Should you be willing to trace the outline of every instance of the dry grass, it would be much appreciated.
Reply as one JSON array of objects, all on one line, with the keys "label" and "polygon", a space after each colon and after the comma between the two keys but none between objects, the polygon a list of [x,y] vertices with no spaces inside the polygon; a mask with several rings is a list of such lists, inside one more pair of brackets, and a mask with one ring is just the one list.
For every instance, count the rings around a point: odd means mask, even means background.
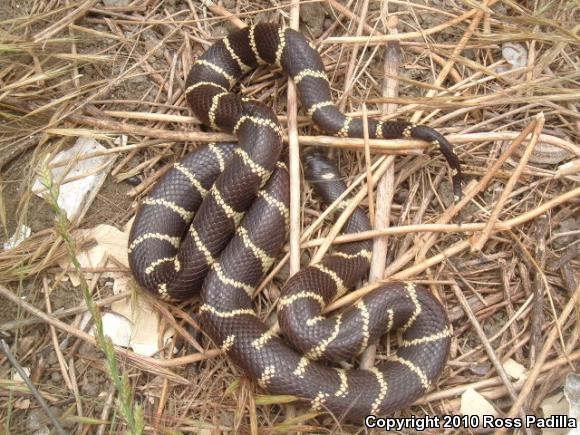
[{"label": "dry grass", "polygon": [[[194,58],[218,37],[239,26],[264,19],[297,24],[299,13],[311,27],[302,25],[322,53],[337,101],[345,111],[357,116],[412,119],[439,128],[452,140],[464,165],[467,180],[462,201],[453,205],[445,161],[419,141],[372,141],[321,137],[301,111],[292,88],[279,72],[260,68],[244,81],[240,93],[272,104],[288,131],[293,189],[290,241],[284,255],[256,292],[256,308],[274,325],[275,303],[288,261],[293,273],[308,259],[318,259],[334,244],[358,238],[376,238],[372,280],[410,279],[430,285],[447,308],[455,334],[449,365],[435,388],[400,415],[458,413],[462,392],[473,386],[507,416],[538,412],[541,401],[562,386],[566,373],[579,370],[579,202],[580,194],[579,33],[577,2],[561,0],[513,1],[509,0],[408,2],[349,1],[346,7],[338,1],[287,3],[261,1],[212,3],[193,0],[134,0],[128,6],[106,7],[97,0],[57,2],[7,0],[0,7],[0,217],[5,240],[22,222],[34,228],[33,236],[15,249],[0,252],[0,292],[13,312],[1,328],[20,364],[30,369],[35,386],[72,433],[122,431],[125,425],[115,408],[116,391],[106,382],[95,397],[81,387],[106,370],[99,354],[89,355],[80,344],[95,341],[78,327],[77,318],[86,308],[68,305],[65,314],[51,313],[51,298],[41,288],[60,289],[58,261],[67,250],[48,213],[30,193],[31,180],[48,153],[68,147],[78,135],[97,137],[117,159],[110,183],[125,198],[116,203],[103,192],[93,207],[100,220],[121,227],[134,214],[130,204],[143,196],[171,162],[203,143],[230,138],[226,134],[203,131],[184,103],[183,80]],[[179,327],[172,348],[161,359],[140,357],[127,350],[115,349],[135,399],[143,408],[147,431],[216,433],[359,432],[363,430],[288,404],[292,398],[264,396],[211,344],[190,332],[197,327],[186,308],[155,303],[166,323]],[[318,201],[300,179],[297,144],[329,147],[352,187],[354,205],[361,204],[373,211],[375,230],[355,236],[337,236],[341,228],[328,219],[332,208],[321,213]],[[27,420],[38,407],[24,386],[11,380],[8,361],[1,357],[0,419],[13,434],[28,431]],[[505,44],[519,44],[528,51],[525,65],[511,70],[502,55]],[[51,381],[51,375],[62,370],[62,361],[52,366],[44,361],[56,342],[70,369],[62,374],[71,385]],[[502,363],[511,357],[531,371],[527,380],[514,380],[506,374]],[[361,365],[368,366],[383,359],[391,343],[387,340],[362,356]],[[328,311],[339,309],[377,285],[373,283],[334,302]],[[105,284],[94,277],[92,287],[98,307],[113,301],[100,293]],[[128,136],[127,146],[113,142],[121,132]],[[322,7],[327,19],[315,24]],[[94,226],[89,216],[79,227]],[[90,241],[76,240],[79,249]],[[124,184],[138,177],[138,185]]]}]

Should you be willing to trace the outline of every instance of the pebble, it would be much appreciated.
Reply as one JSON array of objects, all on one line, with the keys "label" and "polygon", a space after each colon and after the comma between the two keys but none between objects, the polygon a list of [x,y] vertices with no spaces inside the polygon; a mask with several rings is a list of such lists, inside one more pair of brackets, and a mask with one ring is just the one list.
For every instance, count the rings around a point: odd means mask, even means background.
[{"label": "pebble", "polygon": [[32,409],[28,414],[26,418],[26,428],[32,433],[40,435],[41,434],[46,434],[48,435],[50,431],[45,423],[47,418],[43,412],[39,409]]},{"label": "pebble", "polygon": [[98,385],[94,383],[87,383],[83,385],[82,384],[81,390],[84,395],[95,397],[99,395],[100,389]]},{"label": "pebble", "polygon": [[96,355],[98,352],[95,347],[95,346],[89,343],[85,342],[83,342],[78,350],[82,353],[88,355]]},{"label": "pebble", "polygon": [[[578,230],[580,223],[580,219],[578,220],[573,217],[571,217],[562,221],[558,226],[556,233],[565,233]],[[553,241],[554,246],[559,249],[562,248],[575,241],[577,235],[573,234],[554,238]]]},{"label": "pebble", "polygon": [[236,0],[223,0],[223,7],[229,10],[230,12],[234,10],[237,2]]},{"label": "pebble", "polygon": [[58,359],[55,352],[54,351],[50,353],[47,358],[47,366],[53,366],[57,364],[58,363]]},{"label": "pebble", "polygon": [[130,2],[130,0],[102,0],[104,5],[107,7],[117,7],[128,6]]},{"label": "pebble", "polygon": [[326,15],[326,11],[324,9],[320,4],[316,3],[305,3],[300,5],[301,12],[300,17],[301,21],[305,23],[313,36],[316,38],[322,34],[324,30],[324,23]]}]

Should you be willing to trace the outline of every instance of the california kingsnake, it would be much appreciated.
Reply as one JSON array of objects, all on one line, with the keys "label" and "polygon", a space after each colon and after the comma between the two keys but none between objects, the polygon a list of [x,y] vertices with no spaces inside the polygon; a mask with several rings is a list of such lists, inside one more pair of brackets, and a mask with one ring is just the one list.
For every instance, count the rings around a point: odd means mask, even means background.
[{"label": "california kingsnake", "polygon": [[[279,158],[282,147],[282,130],[271,108],[228,91],[242,75],[264,63],[280,66],[295,82],[306,110],[320,129],[337,136],[363,137],[363,122],[343,115],[332,103],[328,81],[320,55],[299,32],[273,24],[257,24],[234,33],[211,46],[192,66],[186,84],[187,100],[196,116],[208,126],[236,134],[240,144],[209,145],[177,162],[141,204],[131,231],[129,243],[130,266],[139,285],[166,300],[185,300],[201,291],[201,318],[204,331],[258,384],[274,394],[291,394],[310,402],[314,409],[327,409],[337,416],[360,422],[366,414],[385,414],[407,405],[424,393],[443,370],[448,354],[451,332],[444,309],[428,290],[410,283],[390,283],[370,293],[344,312],[330,316],[321,316],[324,306],[361,280],[369,267],[371,241],[343,244],[321,262],[302,269],[288,281],[277,304],[280,327],[293,350],[258,318],[252,306],[252,294],[284,243],[288,214],[288,172]],[[453,170],[455,194],[459,195],[461,175],[458,159],[443,136],[429,127],[401,122],[368,121],[371,137],[393,138],[412,137],[436,143]],[[403,333],[397,352],[371,370],[339,369],[320,364],[319,360],[334,361],[352,358],[393,327]],[[305,171],[324,201],[333,202],[345,188],[335,167],[318,154],[305,157]],[[370,228],[367,216],[358,208],[347,222],[344,232],[359,232]]]}]

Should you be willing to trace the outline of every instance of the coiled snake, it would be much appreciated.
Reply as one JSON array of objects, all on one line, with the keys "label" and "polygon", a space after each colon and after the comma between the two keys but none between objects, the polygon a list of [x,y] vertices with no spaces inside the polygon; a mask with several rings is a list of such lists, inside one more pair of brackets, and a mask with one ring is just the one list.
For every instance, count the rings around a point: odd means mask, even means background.
[{"label": "coiled snake", "polygon": [[[427,289],[410,283],[390,283],[380,287],[343,312],[329,316],[320,314],[325,306],[359,281],[369,268],[371,241],[343,244],[321,262],[305,268],[289,279],[278,302],[278,318],[282,332],[293,348],[266,327],[253,310],[251,295],[284,243],[288,214],[288,172],[279,159],[282,147],[282,130],[273,111],[263,104],[228,92],[242,75],[265,63],[281,67],[296,83],[302,103],[318,127],[335,136],[363,137],[363,123],[344,115],[332,104],[328,80],[319,54],[299,32],[272,24],[258,24],[233,33],[210,47],[193,65],[186,82],[186,99],[197,117],[208,126],[236,134],[240,144],[214,144],[196,151],[175,164],[141,204],[130,234],[129,256],[132,272],[140,285],[165,300],[185,300],[201,291],[201,318],[204,331],[259,385],[273,394],[293,394],[309,402],[314,409],[325,409],[359,423],[366,414],[384,415],[411,403],[428,389],[444,368],[449,350],[451,331],[443,308]],[[455,194],[459,195],[461,176],[459,162],[447,140],[433,129],[413,123],[370,121],[368,126],[372,138],[419,138],[437,145],[452,168]],[[371,370],[333,368],[320,362],[351,359],[392,328],[403,333],[397,352]],[[325,202],[332,202],[346,189],[335,167],[317,153],[305,157],[306,173]],[[367,216],[358,208],[347,222],[344,232],[359,232],[370,228]]]}]

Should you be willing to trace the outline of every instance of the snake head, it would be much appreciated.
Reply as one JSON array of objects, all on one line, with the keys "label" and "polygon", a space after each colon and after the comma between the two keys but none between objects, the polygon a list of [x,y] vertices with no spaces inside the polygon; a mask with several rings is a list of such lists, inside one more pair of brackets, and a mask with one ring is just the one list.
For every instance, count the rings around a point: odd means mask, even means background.
[{"label": "snake head", "polygon": [[312,183],[321,183],[333,181],[341,178],[337,167],[335,163],[324,155],[321,151],[316,150],[308,152],[303,155],[304,171],[306,180]]}]

